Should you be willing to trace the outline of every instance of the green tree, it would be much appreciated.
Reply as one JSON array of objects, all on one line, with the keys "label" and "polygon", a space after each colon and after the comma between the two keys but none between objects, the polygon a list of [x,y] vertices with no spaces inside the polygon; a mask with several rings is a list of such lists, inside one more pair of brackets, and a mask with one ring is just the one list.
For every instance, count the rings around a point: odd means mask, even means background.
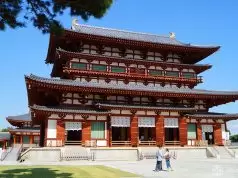
[{"label": "green tree", "polygon": [[55,18],[59,15],[62,15],[66,9],[70,9],[70,16],[80,16],[82,19],[87,20],[91,17],[100,18],[104,15],[109,8],[113,2],[113,0],[0,0],[0,30],[5,30],[7,25],[8,26],[13,29],[20,27],[26,27],[28,22],[32,22],[34,26],[40,30],[44,33],[55,32],[62,28],[61,23]]},{"label": "green tree", "polygon": [[8,128],[4,128],[0,130],[2,131],[0,132],[8,132]]},{"label": "green tree", "polygon": [[230,136],[230,140],[233,142],[238,142],[238,134]]}]

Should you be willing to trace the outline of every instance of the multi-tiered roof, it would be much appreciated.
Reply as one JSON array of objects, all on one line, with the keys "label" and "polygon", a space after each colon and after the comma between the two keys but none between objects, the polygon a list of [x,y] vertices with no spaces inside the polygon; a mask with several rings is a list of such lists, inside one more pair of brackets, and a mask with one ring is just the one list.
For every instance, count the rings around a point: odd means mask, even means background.
[{"label": "multi-tiered roof", "polygon": [[[59,94],[63,92],[94,93],[109,94],[117,94],[129,96],[142,96],[185,99],[199,99],[206,100],[208,108],[222,104],[238,100],[238,92],[212,91],[208,90],[194,89],[193,87],[202,82],[201,78],[197,77],[193,78],[160,76],[132,75],[121,73],[97,72],[93,71],[77,70],[69,67],[68,62],[74,58],[82,58],[88,61],[96,59],[99,61],[104,61],[109,64],[113,62],[121,62],[127,65],[136,63],[148,66],[153,65],[163,67],[176,67],[180,69],[193,69],[196,75],[212,67],[209,65],[195,64],[215,52],[221,47],[217,46],[201,46],[183,43],[175,39],[173,35],[169,37],[111,29],[78,24],[74,22],[71,30],[64,30],[64,33],[60,36],[51,35],[46,63],[53,64],[52,77],[60,77],[60,79],[39,77],[34,75],[25,76],[27,85],[29,104],[32,111],[43,113],[60,113],[65,114],[69,113],[76,114],[87,114],[98,115],[107,113],[110,114],[110,110],[114,108],[125,108],[161,111],[174,110],[188,113],[187,116],[191,118],[207,118],[205,117],[215,118],[234,119],[238,117],[236,114],[225,114],[209,113],[208,110],[202,113],[197,112],[197,109],[193,107],[167,106],[145,106],[123,105],[103,103],[96,103],[92,109],[60,106],[59,103],[60,99]],[[124,80],[125,84],[116,84],[109,80],[102,83],[95,82],[88,80],[85,81],[75,80],[75,75],[84,76],[88,78],[93,76],[98,77],[119,78]],[[97,54],[83,54],[81,41],[85,41],[97,44]],[[103,49],[105,45],[109,45],[117,46],[120,50],[120,56],[115,57],[102,55]],[[133,48],[142,50],[141,59],[125,58],[125,48]],[[153,61],[144,59],[149,49],[161,52],[163,61]],[[132,84],[127,81],[131,79],[142,80],[155,80],[163,83],[158,86]],[[181,63],[173,63],[165,62],[166,56],[170,52],[180,54]],[[186,83],[189,87],[186,88],[179,85],[168,87],[164,84],[167,82]]]}]

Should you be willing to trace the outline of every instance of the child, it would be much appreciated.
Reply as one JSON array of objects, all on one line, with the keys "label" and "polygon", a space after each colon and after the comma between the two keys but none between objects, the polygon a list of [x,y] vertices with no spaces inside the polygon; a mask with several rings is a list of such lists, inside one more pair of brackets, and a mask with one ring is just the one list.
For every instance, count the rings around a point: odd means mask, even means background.
[{"label": "child", "polygon": [[165,152],[164,157],[166,161],[167,170],[170,171],[170,170],[173,171],[173,169],[171,167],[170,160],[171,156],[169,152],[169,150],[170,149],[166,148],[166,154]]}]

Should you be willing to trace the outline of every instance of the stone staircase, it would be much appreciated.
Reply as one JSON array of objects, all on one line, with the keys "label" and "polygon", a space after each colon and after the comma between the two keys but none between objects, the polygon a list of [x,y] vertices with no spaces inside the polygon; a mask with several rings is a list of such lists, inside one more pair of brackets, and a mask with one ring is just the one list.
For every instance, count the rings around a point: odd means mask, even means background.
[{"label": "stone staircase", "polygon": [[15,144],[11,151],[11,153],[10,151],[4,160],[5,161],[17,161],[18,158],[22,148],[22,145],[18,144]]},{"label": "stone staircase", "polygon": [[219,156],[218,157],[218,158],[223,159],[230,159],[234,158],[234,155],[230,154],[232,153],[230,152],[229,151],[226,147],[222,146],[215,146],[213,147],[217,152]]}]

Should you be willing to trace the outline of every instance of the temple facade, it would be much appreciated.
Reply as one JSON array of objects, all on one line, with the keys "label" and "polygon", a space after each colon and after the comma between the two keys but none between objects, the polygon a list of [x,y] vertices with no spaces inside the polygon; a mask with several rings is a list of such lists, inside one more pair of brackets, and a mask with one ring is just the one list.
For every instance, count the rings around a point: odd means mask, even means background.
[{"label": "temple facade", "polygon": [[203,90],[194,88],[203,81],[200,73],[211,68],[211,65],[196,64],[200,61],[217,51],[220,46],[200,46],[179,42],[173,33],[168,36],[162,36],[111,29],[78,24],[77,21],[73,21],[71,30],[65,29],[61,37],[51,34],[46,62],[53,65],[50,79],[33,75],[25,76],[32,123],[40,126],[40,136],[39,140],[40,146],[55,146],[74,145],[106,147],[117,146],[129,146],[172,145],[195,145],[210,144],[223,145],[227,139],[226,121],[238,118],[238,114],[213,113],[208,111],[212,107],[238,100],[238,92],[231,92]]}]

